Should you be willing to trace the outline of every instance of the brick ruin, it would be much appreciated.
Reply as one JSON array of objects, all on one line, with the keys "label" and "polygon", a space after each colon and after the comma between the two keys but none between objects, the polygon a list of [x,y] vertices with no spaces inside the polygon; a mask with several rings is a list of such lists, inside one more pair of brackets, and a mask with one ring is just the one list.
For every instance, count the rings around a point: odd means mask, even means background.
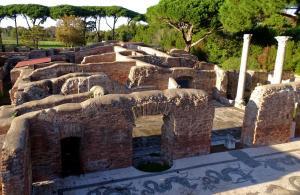
[{"label": "brick ruin", "polygon": [[[133,166],[132,132],[138,117],[159,114],[163,116],[163,124],[161,132],[161,158],[170,164],[176,159],[188,157],[210,153],[212,128],[214,116],[213,100],[229,104],[236,92],[237,84],[237,76],[235,72],[222,70],[219,66],[204,62],[199,62],[196,57],[179,50],[172,50],[167,54],[139,43],[126,43],[112,42],[98,44],[73,51],[61,51],[52,55],[49,62],[14,67],[10,72],[11,81],[13,85],[10,91],[11,105],[0,106],[1,178],[2,194],[8,195],[31,194],[32,183],[44,181],[62,177],[65,172],[72,171],[72,167],[66,167],[62,160],[64,143],[71,143],[79,149],[78,164],[78,174]],[[269,81],[267,73],[249,71],[246,80],[245,98],[249,100],[245,110],[245,114],[243,126],[241,133],[241,143],[247,147],[269,145],[288,142],[292,136],[291,127],[295,122],[297,136],[300,116],[296,109],[299,102],[300,84],[296,82],[272,85]],[[293,75],[286,72],[285,80],[293,81]]]}]

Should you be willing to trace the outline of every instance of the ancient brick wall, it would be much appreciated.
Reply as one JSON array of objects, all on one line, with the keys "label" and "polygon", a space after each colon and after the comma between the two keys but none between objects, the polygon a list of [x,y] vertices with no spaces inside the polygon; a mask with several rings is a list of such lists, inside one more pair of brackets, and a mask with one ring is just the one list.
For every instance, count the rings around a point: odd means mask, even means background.
[{"label": "ancient brick wall", "polygon": [[291,132],[290,131],[293,118],[293,114],[295,102],[294,95],[295,94],[292,86],[288,84],[282,84],[278,85],[268,85],[256,87],[252,94],[250,99],[246,107],[241,140],[243,144],[250,145],[257,145],[255,146],[264,145],[270,145],[288,142],[289,141]]},{"label": "ancient brick wall", "polygon": [[161,57],[171,57],[171,56],[163,52],[157,50],[150,47],[138,46],[136,46],[136,49],[147,53],[148,54]]},{"label": "ancient brick wall", "polygon": [[[8,132],[8,136],[5,141],[10,141],[8,145],[4,145],[3,151],[7,151],[13,154],[18,151],[23,151],[22,155],[11,155],[5,152],[2,159],[3,164],[2,171],[8,173],[1,176],[5,181],[4,186],[5,194],[23,194],[27,190],[31,183],[31,169],[33,182],[59,177],[61,173],[61,150],[60,140],[67,137],[81,137],[81,143],[80,150],[82,170],[85,172],[97,171],[132,166],[132,131],[135,119],[140,116],[162,114],[164,115],[164,126],[162,136],[162,150],[169,161],[179,158],[209,153],[210,143],[210,139],[214,110],[205,92],[193,89],[176,89],[174,90],[138,92],[127,95],[108,95],[88,100],[79,104],[64,104],[51,109],[28,113],[14,119],[13,125]],[[17,166],[8,163],[19,161]],[[27,125],[25,130],[21,125],[23,122]],[[16,170],[13,174],[9,174],[11,170]],[[27,151],[30,144],[31,151]],[[26,141],[29,135],[30,141]],[[26,158],[31,156],[31,160]]]},{"label": "ancient brick wall", "polygon": [[158,66],[167,68],[176,67],[187,67],[192,68],[198,65],[198,61],[184,58],[180,57],[163,57],[148,55],[144,55],[146,56],[131,56],[132,59],[139,60],[146,63]]},{"label": "ancient brick wall", "polygon": [[112,62],[116,61],[116,53],[106,53],[98,55],[85,56],[82,61],[81,64],[93,63],[106,62]]},{"label": "ancient brick wall", "polygon": [[[270,73],[267,72],[257,71],[248,70],[246,76],[245,86],[244,99],[249,100],[251,94],[257,85],[263,85],[270,84]],[[227,71],[228,82],[227,89],[227,98],[231,99],[235,99],[237,88],[238,83],[239,73],[238,71]],[[293,79],[293,75],[288,72],[284,72],[283,75],[283,80],[288,80]]]},{"label": "ancient brick wall", "polygon": [[[49,179],[58,175],[60,171],[58,157],[60,153],[60,146],[57,141],[61,139],[60,135],[60,131],[70,124],[77,124],[84,128],[82,136],[82,145],[81,149],[83,169],[86,172],[131,166],[132,162],[132,130],[134,122],[134,118],[145,115],[165,114],[172,122],[166,122],[166,124],[175,124],[177,125],[166,129],[164,135],[168,135],[163,140],[162,146],[170,158],[174,159],[208,153],[210,146],[210,133],[212,126],[213,110],[208,101],[208,97],[203,93],[196,90],[188,90],[191,94],[185,93],[185,90],[168,90],[163,93],[159,91],[154,91],[135,93],[128,95],[108,95],[104,96],[99,99],[92,99],[81,104],[67,104],[57,107],[57,109],[40,114],[38,118],[31,121],[32,149],[33,180],[38,181],[42,179]],[[39,131],[46,128],[50,130],[47,131]],[[47,169],[41,165],[51,166]],[[118,144],[118,148],[113,146]]]},{"label": "ancient brick wall", "polygon": [[10,127],[12,121],[14,117],[22,115],[29,112],[50,108],[56,106],[67,103],[79,103],[91,98],[91,93],[89,92],[85,92],[87,93],[83,93],[71,95],[52,95],[48,97],[41,100],[36,100],[24,103],[18,106],[4,106],[0,107],[0,135],[2,135],[6,134]]},{"label": "ancient brick wall", "polygon": [[2,191],[2,195],[30,195],[32,187],[31,188],[32,183],[31,154],[30,148],[29,129],[29,125],[27,120],[19,118],[15,120],[12,124],[11,130],[7,133],[1,154],[1,169]]},{"label": "ancient brick wall", "polygon": [[123,85],[126,85],[128,80],[128,77],[131,67],[135,66],[135,62],[133,61],[131,61],[126,62],[116,62],[106,63],[92,64],[88,64],[85,66],[89,66],[84,68],[85,71],[99,72],[103,72],[104,73],[111,79],[118,82]]},{"label": "ancient brick wall", "polygon": [[20,71],[13,71],[16,73],[20,73],[21,75],[17,77],[19,78],[13,87],[10,93],[11,98],[11,102],[18,105],[28,101],[41,99],[46,97],[52,94],[57,94],[61,93],[62,86],[66,81],[67,79],[76,77],[81,76],[87,77],[95,74],[101,72],[107,73],[108,78],[106,84],[110,84],[105,88],[111,93],[123,93],[126,91],[125,86],[127,85],[128,75],[131,67],[135,65],[135,61],[130,61],[126,62],[109,62],[103,63],[78,65],[74,64],[67,63],[63,63],[51,65],[47,67],[37,69],[33,71],[28,69]]},{"label": "ancient brick wall", "polygon": [[95,55],[97,54],[101,54],[105,53],[114,52],[114,47],[112,46],[99,46],[97,47],[85,49],[81,51],[75,52],[75,63],[80,64],[78,63],[82,63],[81,62],[85,56]]},{"label": "ancient brick wall", "polygon": [[42,99],[51,95],[60,94],[65,94],[63,95],[71,94],[75,94],[84,92],[88,92],[93,86],[97,85],[101,86],[109,93],[129,93],[129,91],[124,84],[122,85],[115,81],[112,81],[107,75],[99,73],[70,73],[57,78],[49,79],[45,79],[43,80],[24,83],[14,86],[11,91],[11,102],[17,105],[20,105],[26,102]]},{"label": "ancient brick wall", "polygon": [[295,124],[295,132],[294,136],[296,137],[300,137],[300,82],[292,82],[294,83],[290,83],[294,90],[295,108],[295,109],[293,113],[294,120]]},{"label": "ancient brick wall", "polygon": [[214,69],[216,73],[216,83],[214,93],[215,98],[218,99],[220,96],[225,97],[226,97],[227,92],[228,78],[229,80],[228,75],[225,70],[215,65],[214,68]]},{"label": "ancient brick wall", "polygon": [[136,65],[134,61],[129,61],[127,62],[113,62],[93,63],[85,64],[81,65],[66,63],[55,64],[48,67],[38,69],[32,72],[30,76],[30,80],[33,81],[58,77],[68,73],[81,72],[102,72],[109,76],[112,80],[118,81],[120,84],[124,84],[124,86],[127,82],[129,72],[131,67]]},{"label": "ancient brick wall", "polygon": [[136,66],[131,69],[129,75],[130,85],[134,87],[139,86],[154,86],[156,89],[163,90],[168,88],[168,82],[170,77],[175,79],[182,77],[191,77],[192,79],[190,88],[200,89],[204,90],[211,96],[215,87],[216,81],[216,75],[215,71],[211,70],[195,70],[197,69],[179,67],[175,68],[164,68],[153,66],[147,65],[149,66]]}]

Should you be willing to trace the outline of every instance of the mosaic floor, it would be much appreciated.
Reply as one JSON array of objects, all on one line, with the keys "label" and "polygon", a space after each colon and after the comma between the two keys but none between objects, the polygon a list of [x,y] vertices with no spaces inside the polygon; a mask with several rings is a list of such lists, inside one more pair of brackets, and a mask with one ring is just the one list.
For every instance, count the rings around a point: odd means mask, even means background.
[{"label": "mosaic floor", "polygon": [[132,167],[128,168],[82,175],[79,177],[70,177],[54,181],[38,183],[34,184],[34,195],[40,194],[75,195],[130,195],[128,194],[137,195],[157,194],[172,195],[203,195],[210,194],[235,195],[239,194],[252,195],[260,195],[264,194],[271,195],[291,195],[300,194],[300,140],[289,143],[270,147],[252,148],[212,154],[204,156],[175,160],[171,169],[163,172],[152,174],[139,171]]}]

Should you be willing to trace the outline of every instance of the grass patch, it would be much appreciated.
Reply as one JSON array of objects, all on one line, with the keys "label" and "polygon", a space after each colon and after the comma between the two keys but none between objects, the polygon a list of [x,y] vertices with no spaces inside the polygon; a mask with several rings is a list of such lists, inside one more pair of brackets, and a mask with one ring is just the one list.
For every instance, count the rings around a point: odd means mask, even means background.
[{"label": "grass patch", "polygon": [[137,166],[137,169],[141,171],[148,172],[161,172],[167,170],[171,168],[171,166],[166,163],[160,164],[162,163],[150,162],[148,163],[142,163]]},{"label": "grass patch", "polygon": [[[39,48],[59,48],[66,47],[63,44],[63,43],[56,41],[40,41],[39,44]],[[16,40],[12,39],[4,39],[3,42],[4,45],[16,45]],[[20,46],[24,46],[25,45],[19,44]]]},{"label": "grass patch", "polygon": [[[40,41],[39,44],[39,48],[45,49],[52,48],[69,48],[67,47],[62,43],[58,41],[53,40],[51,41]],[[2,40],[4,45],[16,46],[16,40],[14,39],[4,39]],[[88,42],[87,45],[91,45],[95,43],[93,42]],[[23,45],[22,45],[19,41],[19,46],[25,46]]]}]

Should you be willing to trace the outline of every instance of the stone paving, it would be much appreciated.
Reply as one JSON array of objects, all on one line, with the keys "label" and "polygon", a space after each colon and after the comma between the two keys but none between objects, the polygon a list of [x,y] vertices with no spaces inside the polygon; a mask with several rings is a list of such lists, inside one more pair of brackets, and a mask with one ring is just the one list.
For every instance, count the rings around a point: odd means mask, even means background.
[{"label": "stone paving", "polygon": [[244,112],[245,111],[232,106],[225,106],[220,103],[216,101],[214,101],[215,111],[215,115],[213,125],[213,130],[219,130],[230,129],[241,128],[243,123]]},{"label": "stone paving", "polygon": [[291,195],[300,194],[300,139],[290,142],[290,143],[258,148],[252,148],[212,154],[178,160],[174,160],[172,168],[166,171],[157,173],[148,173],[139,171],[132,167],[88,174],[83,175],[79,177],[74,176],[49,182],[34,183],[34,195],[45,194],[70,195],[130,194],[135,195],[144,194],[154,194],[175,195],[179,194],[188,195],[200,195],[212,194],[229,195],[233,194],[258,195],[266,194],[267,195]]},{"label": "stone paving", "polygon": [[[213,103],[215,107],[215,115],[213,125],[213,130],[215,131],[230,130],[228,129],[235,130],[240,130],[242,126],[244,114],[244,110],[239,109],[231,106],[232,107],[225,106],[220,103],[216,101],[213,102]],[[161,133],[161,128],[163,124],[163,122],[162,115],[154,115],[152,116],[143,116],[138,118],[135,122],[136,126],[134,129],[133,133],[133,137],[144,136],[160,135]]]}]

